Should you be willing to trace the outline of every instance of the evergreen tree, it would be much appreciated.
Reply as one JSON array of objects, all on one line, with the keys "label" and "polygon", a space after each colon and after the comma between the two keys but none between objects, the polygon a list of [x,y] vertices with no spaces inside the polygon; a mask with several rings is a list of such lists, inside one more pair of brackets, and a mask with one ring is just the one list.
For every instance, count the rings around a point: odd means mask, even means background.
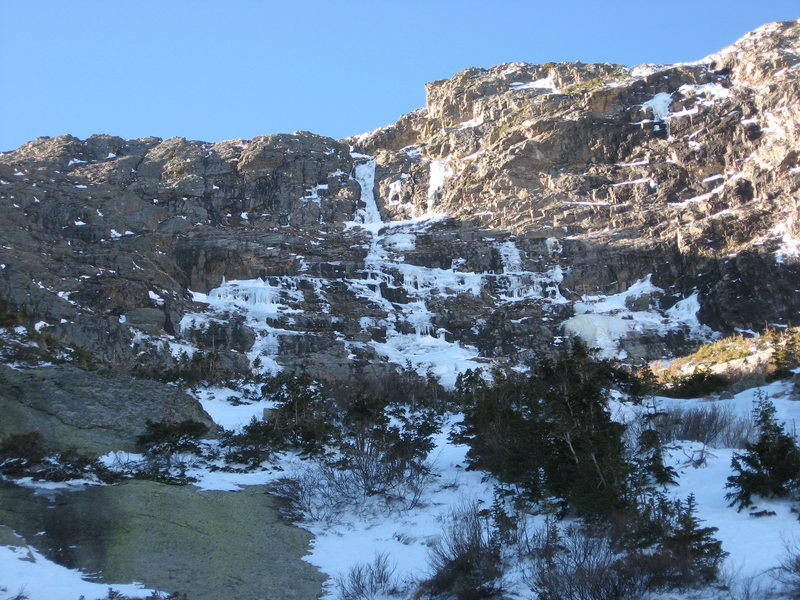
[{"label": "evergreen tree", "polygon": [[551,363],[540,363],[539,368],[540,377],[544,380],[543,414],[552,447],[543,466],[550,494],[564,498],[567,504],[581,516],[606,516],[624,507],[625,491],[631,466],[626,460],[622,436],[625,426],[612,420],[608,408],[608,391],[615,378],[614,368],[606,361],[594,361],[584,344],[575,341],[570,351]]},{"label": "evergreen tree", "polygon": [[735,474],[729,477],[726,487],[734,490],[725,495],[731,501],[730,506],[737,505],[737,510],[752,505],[752,495],[757,495],[767,498],[779,498],[788,497],[795,493],[800,485],[800,449],[794,439],[785,432],[782,425],[776,421],[774,405],[763,396],[758,398],[754,413],[759,436],[756,442],[746,444],[744,453],[737,453],[733,455],[731,467]]},{"label": "evergreen tree", "polygon": [[716,579],[719,564],[728,554],[722,550],[721,542],[712,535],[719,529],[715,527],[700,527],[700,521],[696,515],[696,503],[694,495],[690,494],[684,503],[677,502],[677,518],[675,526],[672,532],[668,534],[662,544],[662,548],[668,552],[673,559],[673,566],[677,580],[687,583],[701,581],[706,583]]},{"label": "evergreen tree", "polygon": [[504,483],[516,484],[532,500],[555,495],[563,500],[563,509],[582,516],[601,517],[616,511],[625,504],[627,483],[631,466],[626,459],[622,439],[624,426],[612,420],[607,406],[609,387],[616,382],[617,372],[609,362],[594,360],[584,345],[575,340],[571,348],[553,360],[542,360],[528,376],[496,374],[490,384],[474,377],[462,378],[457,389],[457,399],[462,405],[466,417],[454,439],[470,445],[468,460],[470,467],[491,471]]}]

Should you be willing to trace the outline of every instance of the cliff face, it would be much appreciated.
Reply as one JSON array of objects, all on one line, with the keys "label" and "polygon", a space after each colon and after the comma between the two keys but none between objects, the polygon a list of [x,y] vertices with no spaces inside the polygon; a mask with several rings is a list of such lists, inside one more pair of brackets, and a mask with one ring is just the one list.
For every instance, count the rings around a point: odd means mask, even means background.
[{"label": "cliff face", "polygon": [[452,385],[458,371],[489,364],[517,366],[556,346],[565,335],[579,335],[608,355],[636,360],[657,358],[681,351],[713,333],[795,321],[800,304],[800,224],[798,220],[800,162],[800,23],[765,25],[719,53],[692,64],[629,67],[605,64],[506,64],[488,70],[472,69],[427,85],[427,106],[382,129],[338,142],[305,132],[215,143],[150,138],[127,140],[108,136],[41,138],[0,156],[0,238],[0,295],[4,316],[3,354],[8,361],[64,359],[147,375],[195,367],[218,373],[297,368],[333,381],[382,375],[407,366]]}]

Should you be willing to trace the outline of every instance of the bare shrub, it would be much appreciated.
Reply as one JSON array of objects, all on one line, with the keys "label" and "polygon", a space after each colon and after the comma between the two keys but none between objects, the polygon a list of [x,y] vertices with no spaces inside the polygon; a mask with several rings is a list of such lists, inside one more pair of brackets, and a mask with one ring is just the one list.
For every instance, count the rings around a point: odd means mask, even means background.
[{"label": "bare shrub", "polygon": [[361,456],[357,466],[323,463],[315,463],[300,472],[297,476],[279,481],[270,488],[274,494],[289,501],[284,513],[292,521],[319,521],[327,523],[335,522],[345,510],[362,510],[370,498],[382,502],[391,503],[400,508],[409,509],[417,506],[431,472],[426,468],[407,470],[404,477],[397,478],[395,473],[377,460],[371,465],[365,456]]},{"label": "bare shrub", "polygon": [[730,407],[715,402],[706,406],[685,408],[676,407],[660,412],[655,420],[655,425],[665,442],[680,440],[697,441],[714,448],[744,448],[745,444],[753,438],[755,430],[753,422],[751,418],[736,415]]},{"label": "bare shrub", "polygon": [[800,541],[796,540],[786,544],[785,550],[774,576],[777,580],[785,586],[785,592],[793,598],[800,596]]},{"label": "bare shrub", "polygon": [[380,597],[400,594],[399,584],[395,575],[395,567],[389,564],[387,555],[383,553],[377,553],[372,563],[359,563],[352,567],[346,575],[337,577],[336,582],[338,589],[338,597],[342,600],[373,600]]},{"label": "bare shrub", "polygon": [[576,526],[569,526],[561,533],[552,522],[531,536],[532,561],[526,572],[526,582],[541,600],[626,600],[641,599],[649,583],[643,570],[614,551],[608,538],[585,535]]},{"label": "bare shrub", "polygon": [[476,502],[454,508],[442,534],[429,550],[429,561],[433,573],[432,577],[421,584],[419,592],[424,597],[453,596],[461,600],[474,600],[496,596],[502,592],[500,543],[486,519],[481,516]]},{"label": "bare shrub", "polygon": [[330,486],[330,479],[337,480],[336,473],[330,473],[331,468],[315,465],[300,472],[297,476],[280,480],[271,486],[271,492],[287,501],[288,505],[283,511],[284,516],[293,521],[319,521],[331,524],[352,500],[337,494],[337,488],[342,486]]}]

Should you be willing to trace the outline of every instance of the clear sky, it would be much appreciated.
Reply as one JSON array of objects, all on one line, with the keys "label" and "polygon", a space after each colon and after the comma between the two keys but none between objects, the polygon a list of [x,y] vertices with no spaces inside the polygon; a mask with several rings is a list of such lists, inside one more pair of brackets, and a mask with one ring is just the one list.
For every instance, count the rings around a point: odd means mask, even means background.
[{"label": "clear sky", "polygon": [[551,61],[615,62],[631,65],[695,60],[717,50],[766,22],[800,18],[799,0],[672,0],[661,2],[610,0],[407,0],[403,1],[361,0],[0,0],[0,151],[10,150],[37,136],[70,133],[82,138],[98,132],[126,137],[175,136],[212,141],[303,130],[340,138],[394,122],[400,115],[425,105],[424,82],[448,77],[469,66],[487,67],[512,60],[536,63]]}]

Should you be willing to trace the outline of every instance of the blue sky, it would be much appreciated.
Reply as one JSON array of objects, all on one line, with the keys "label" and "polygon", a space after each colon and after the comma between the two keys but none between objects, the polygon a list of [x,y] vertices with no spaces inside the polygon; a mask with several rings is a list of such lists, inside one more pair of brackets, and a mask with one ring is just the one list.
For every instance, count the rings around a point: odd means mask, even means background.
[{"label": "blue sky", "polygon": [[400,115],[424,105],[424,82],[448,77],[469,66],[487,67],[509,61],[539,62],[573,60],[630,64],[695,60],[721,48],[763,23],[800,17],[798,1],[674,0],[667,2],[620,1],[410,0],[406,1],[266,0],[0,0],[0,151],[10,150],[37,136],[69,133],[84,138],[94,133],[107,133],[129,138],[153,135],[164,138],[176,136],[213,141],[303,130],[340,138],[391,123]]}]

